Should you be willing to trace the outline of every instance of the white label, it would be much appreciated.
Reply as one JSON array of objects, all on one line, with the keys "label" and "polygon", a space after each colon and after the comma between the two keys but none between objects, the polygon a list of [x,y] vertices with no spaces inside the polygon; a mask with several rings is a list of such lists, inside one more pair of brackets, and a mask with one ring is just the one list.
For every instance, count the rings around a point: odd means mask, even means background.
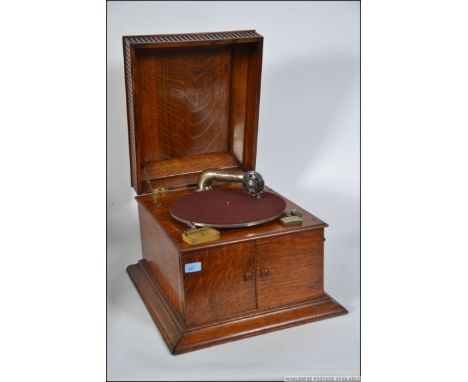
[{"label": "white label", "polygon": [[201,262],[196,262],[192,263],[186,263],[185,266],[185,273],[199,272],[200,271],[202,266]]}]

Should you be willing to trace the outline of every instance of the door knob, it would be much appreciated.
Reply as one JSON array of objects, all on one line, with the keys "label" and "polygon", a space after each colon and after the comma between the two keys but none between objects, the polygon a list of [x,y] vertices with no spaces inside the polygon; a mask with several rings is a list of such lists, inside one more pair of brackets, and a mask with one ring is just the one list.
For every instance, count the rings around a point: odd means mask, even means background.
[{"label": "door knob", "polygon": [[248,271],[246,272],[245,272],[244,276],[244,280],[247,281],[251,280],[253,278],[254,274],[253,272]]},{"label": "door knob", "polygon": [[261,268],[263,269],[260,269],[259,273],[260,277],[265,277],[269,275],[270,271],[266,268]]}]

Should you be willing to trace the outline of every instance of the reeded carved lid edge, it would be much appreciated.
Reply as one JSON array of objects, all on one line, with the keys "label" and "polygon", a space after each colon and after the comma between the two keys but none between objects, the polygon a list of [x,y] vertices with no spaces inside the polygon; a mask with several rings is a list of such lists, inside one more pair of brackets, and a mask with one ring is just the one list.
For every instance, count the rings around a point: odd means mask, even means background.
[{"label": "reeded carved lid edge", "polygon": [[193,43],[207,41],[211,42],[219,40],[220,41],[227,41],[231,42],[235,40],[255,39],[257,40],[263,38],[263,36],[259,34],[254,30],[244,30],[242,31],[214,32],[199,33],[177,34],[144,35],[130,36],[123,36],[124,43],[130,45],[153,44],[162,44]]}]

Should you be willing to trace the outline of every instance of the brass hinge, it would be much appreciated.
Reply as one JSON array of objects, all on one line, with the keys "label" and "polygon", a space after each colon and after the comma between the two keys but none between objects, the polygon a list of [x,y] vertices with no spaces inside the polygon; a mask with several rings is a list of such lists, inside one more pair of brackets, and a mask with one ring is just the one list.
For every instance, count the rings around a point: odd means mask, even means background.
[{"label": "brass hinge", "polygon": [[158,187],[160,188],[155,188],[152,190],[153,194],[159,195],[157,194],[163,194],[169,191],[169,188],[167,187]]},{"label": "brass hinge", "polygon": [[[155,208],[157,208],[161,207],[162,204],[158,201],[158,196],[166,193],[169,191],[168,187],[161,187],[157,188],[151,189],[152,197],[153,195],[153,204]],[[150,183],[150,188],[151,188],[151,184]]]},{"label": "brass hinge", "polygon": [[154,208],[158,208],[162,206],[162,205],[158,200],[158,196],[164,194],[169,191],[169,187],[163,187],[153,188],[151,182],[151,181],[147,175],[145,168],[143,166],[143,172],[145,176],[147,183],[152,195],[153,199],[153,204]]}]

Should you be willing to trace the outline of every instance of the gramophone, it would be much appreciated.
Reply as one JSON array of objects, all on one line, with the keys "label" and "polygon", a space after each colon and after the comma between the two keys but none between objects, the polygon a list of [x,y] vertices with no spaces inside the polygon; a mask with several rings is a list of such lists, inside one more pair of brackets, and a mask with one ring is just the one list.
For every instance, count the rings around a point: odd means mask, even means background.
[{"label": "gramophone", "polygon": [[324,292],[324,229],[327,224],[268,187],[262,175],[255,171],[263,37],[253,30],[228,32],[137,36],[123,37],[127,99],[131,183],[137,194],[143,259],[126,269],[171,353],[177,354],[347,313],[346,309]]}]

